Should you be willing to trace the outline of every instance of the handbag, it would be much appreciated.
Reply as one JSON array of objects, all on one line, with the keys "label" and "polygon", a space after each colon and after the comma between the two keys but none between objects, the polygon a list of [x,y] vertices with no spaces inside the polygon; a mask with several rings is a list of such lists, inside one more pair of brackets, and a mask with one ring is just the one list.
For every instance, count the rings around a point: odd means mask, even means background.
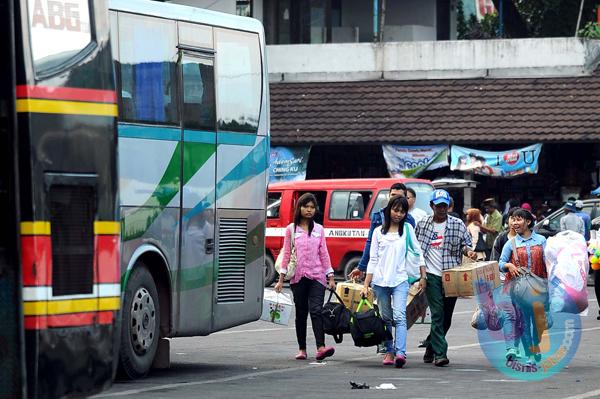
[{"label": "handbag", "polygon": [[405,247],[406,245],[405,267],[408,277],[412,279],[419,278],[420,276],[421,254],[414,249],[414,244],[409,233],[407,225],[405,225],[405,230],[406,242]]},{"label": "handbag", "polygon": [[548,309],[549,300],[548,283],[547,279],[538,276],[533,273],[527,268],[520,266],[516,249],[515,238],[511,240],[512,249],[515,261],[515,265],[519,268],[520,274],[512,283],[510,290],[510,294],[513,301],[521,305],[532,306],[537,302],[541,302],[546,310]]},{"label": "handbag", "polygon": [[[285,276],[284,275],[284,280],[291,280],[295,273],[296,266],[297,260],[295,242],[295,233],[293,229],[294,224],[292,222],[287,228],[291,229],[291,245],[290,258],[288,263],[287,272]],[[282,247],[279,253],[275,263],[275,268],[278,273],[280,273],[281,266],[283,259],[284,248]]]},{"label": "handbag", "polygon": [[484,252],[488,251],[488,248],[483,236],[483,233],[480,231],[478,235],[478,240],[476,245],[474,249],[475,252]]},{"label": "handbag", "polygon": [[[355,346],[362,347],[368,347],[378,345],[385,340],[391,339],[391,335],[381,317],[377,306],[372,305],[367,299],[362,299],[358,306],[356,311],[352,316],[350,322],[350,330]],[[364,304],[368,309],[363,312],[360,311]]]},{"label": "handbag", "polygon": [[[325,334],[332,335],[336,343],[342,343],[343,339],[343,334],[350,332],[350,326],[351,312],[344,304],[341,298],[334,290],[330,290],[330,294],[327,303],[324,304],[321,312],[321,316],[323,324],[323,327]],[[331,301],[333,295],[335,295],[338,301],[337,303]]]}]

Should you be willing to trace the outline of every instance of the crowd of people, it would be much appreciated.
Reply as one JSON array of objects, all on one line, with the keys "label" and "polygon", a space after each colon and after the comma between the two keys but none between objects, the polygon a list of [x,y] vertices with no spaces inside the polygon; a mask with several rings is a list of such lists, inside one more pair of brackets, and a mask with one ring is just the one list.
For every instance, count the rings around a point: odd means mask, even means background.
[{"label": "crowd of people", "polygon": [[[394,338],[384,343],[383,365],[401,367],[406,363],[406,338],[407,334],[406,303],[410,284],[417,282],[425,292],[431,312],[430,333],[422,343],[425,350],[423,361],[441,367],[449,364],[446,334],[450,328],[457,297],[445,297],[442,281],[442,271],[461,265],[466,257],[472,260],[494,260],[498,262],[504,287],[495,294],[503,315],[503,330],[506,342],[506,359],[513,359],[518,356],[521,342],[529,364],[540,362],[540,325],[534,321],[534,309],[523,303],[516,305],[508,294],[509,282],[526,271],[547,279],[544,251],[546,239],[532,230],[536,218],[526,204],[508,209],[503,216],[493,198],[482,201],[483,215],[479,209],[467,209],[465,221],[451,214],[453,202],[447,191],[438,188],[431,193],[429,204],[433,213],[429,215],[414,207],[416,193],[401,183],[395,183],[390,188],[389,201],[385,208],[372,213],[370,229],[362,257],[356,269],[349,274],[352,279],[364,279],[363,295],[371,287],[375,293],[383,320],[390,331],[395,330]],[[334,354],[334,348],[325,344],[323,329],[319,314],[324,298],[326,288],[334,289],[333,271],[325,242],[323,227],[313,220],[317,206],[316,198],[307,192],[297,201],[293,226],[285,233],[281,273],[275,289],[279,293],[283,288],[283,279],[291,256],[296,256],[296,271],[290,283],[296,309],[296,332],[299,349],[296,359],[307,359],[306,338],[307,318],[310,313],[317,348],[316,359],[321,360]],[[589,237],[589,228],[585,228],[586,222],[578,222],[577,203],[567,203],[569,211],[565,225]],[[419,260],[417,278],[410,278],[408,256],[416,255]],[[517,335],[516,324],[521,325],[522,331]]]}]

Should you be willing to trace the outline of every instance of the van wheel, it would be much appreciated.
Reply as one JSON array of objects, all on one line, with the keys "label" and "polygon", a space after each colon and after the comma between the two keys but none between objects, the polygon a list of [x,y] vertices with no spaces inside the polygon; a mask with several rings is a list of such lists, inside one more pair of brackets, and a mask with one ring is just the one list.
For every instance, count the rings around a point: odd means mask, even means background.
[{"label": "van wheel", "polygon": [[357,256],[350,258],[346,263],[344,267],[344,277],[346,281],[350,279],[349,275],[358,265],[361,259],[361,257],[360,256]]},{"label": "van wheel", "polygon": [[273,283],[277,278],[277,274],[274,263],[273,259],[270,255],[266,254],[265,257],[264,265],[265,283],[265,287],[271,286]]},{"label": "van wheel", "polygon": [[121,345],[119,359],[119,375],[129,379],[135,379],[145,376],[151,368],[158,347],[159,333],[160,310],[157,289],[152,276],[143,262],[137,261],[128,281],[123,300],[122,311]]}]

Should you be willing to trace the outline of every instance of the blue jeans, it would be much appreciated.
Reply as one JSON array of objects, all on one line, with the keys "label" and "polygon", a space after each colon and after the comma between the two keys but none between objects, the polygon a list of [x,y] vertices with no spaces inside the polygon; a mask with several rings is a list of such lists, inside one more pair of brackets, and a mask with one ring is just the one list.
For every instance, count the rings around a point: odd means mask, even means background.
[{"label": "blue jeans", "polygon": [[373,288],[381,314],[382,318],[390,332],[392,331],[392,326],[395,326],[395,341],[385,341],[384,343],[387,353],[406,356],[407,321],[406,320],[406,306],[409,287],[408,281],[404,281],[395,287],[384,287],[373,284]]}]

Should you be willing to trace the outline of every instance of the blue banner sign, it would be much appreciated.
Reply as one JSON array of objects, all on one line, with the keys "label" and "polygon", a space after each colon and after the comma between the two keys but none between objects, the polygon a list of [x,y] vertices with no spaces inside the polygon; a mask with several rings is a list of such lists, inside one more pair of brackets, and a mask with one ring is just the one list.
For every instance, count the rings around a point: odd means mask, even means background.
[{"label": "blue banner sign", "polygon": [[477,174],[481,175],[497,177],[511,177],[526,174],[536,174],[538,171],[538,160],[541,152],[542,144],[535,144],[530,146],[522,148],[495,152],[478,150],[457,146],[451,146],[450,167],[451,170],[471,171]]},{"label": "blue banner sign", "polygon": [[306,171],[308,159],[310,151],[310,146],[287,147],[279,146],[277,147],[271,147],[270,154],[269,179],[269,183],[288,181],[304,180],[306,176]]},{"label": "blue banner sign", "polygon": [[435,169],[448,166],[448,145],[442,145],[405,146],[395,145],[383,145],[382,147],[384,156],[390,176],[394,178],[413,177],[418,177],[423,171]]}]

